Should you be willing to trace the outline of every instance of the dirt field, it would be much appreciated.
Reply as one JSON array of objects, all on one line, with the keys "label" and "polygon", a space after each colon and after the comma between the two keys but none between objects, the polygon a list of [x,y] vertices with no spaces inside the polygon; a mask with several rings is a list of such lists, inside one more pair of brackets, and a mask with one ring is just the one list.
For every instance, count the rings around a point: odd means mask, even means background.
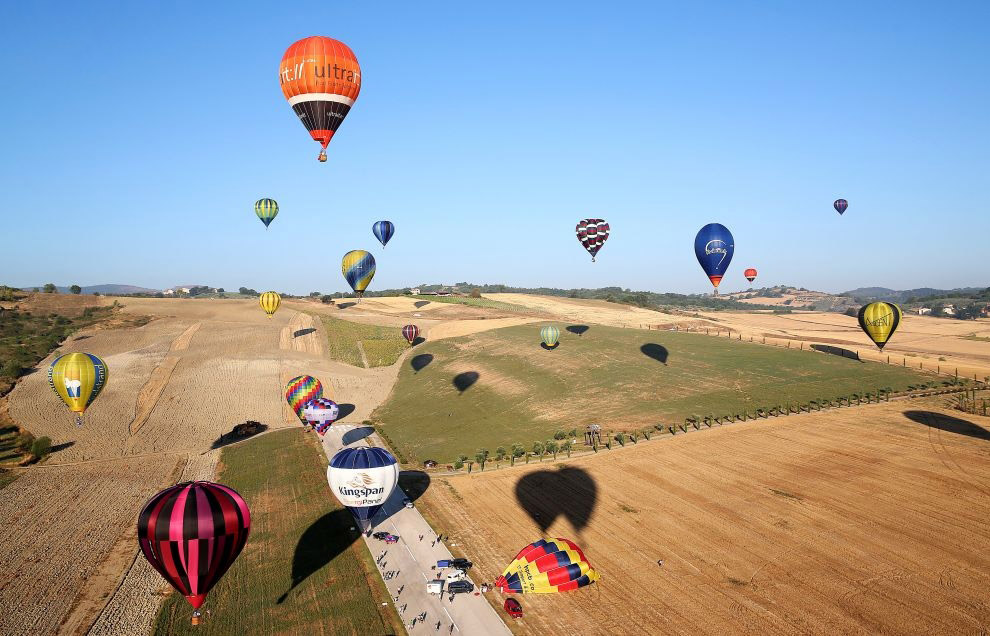
[{"label": "dirt field", "polygon": [[521,634],[574,634],[593,626],[596,633],[623,634],[853,634],[983,634],[990,626],[990,417],[965,416],[964,421],[919,399],[763,422],[734,424],[567,462],[564,472],[549,463],[487,473],[435,479],[424,500],[430,514],[474,562],[480,580],[493,580],[520,548],[542,535],[569,537],[580,543],[602,579],[591,588],[560,595],[520,597],[526,614],[514,627]]}]

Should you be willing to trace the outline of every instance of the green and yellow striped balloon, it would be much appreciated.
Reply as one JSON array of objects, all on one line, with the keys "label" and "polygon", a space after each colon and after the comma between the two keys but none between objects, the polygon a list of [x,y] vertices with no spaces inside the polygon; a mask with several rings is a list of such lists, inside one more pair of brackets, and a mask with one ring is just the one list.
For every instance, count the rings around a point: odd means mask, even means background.
[{"label": "green and yellow striped balloon", "polygon": [[277,215],[278,213],[278,205],[275,200],[268,198],[264,198],[257,201],[254,206],[255,212],[259,219],[264,223],[267,228]]},{"label": "green and yellow striped balloon", "polygon": [[549,348],[557,347],[560,333],[558,328],[553,326],[546,326],[541,329],[541,337],[545,345]]}]

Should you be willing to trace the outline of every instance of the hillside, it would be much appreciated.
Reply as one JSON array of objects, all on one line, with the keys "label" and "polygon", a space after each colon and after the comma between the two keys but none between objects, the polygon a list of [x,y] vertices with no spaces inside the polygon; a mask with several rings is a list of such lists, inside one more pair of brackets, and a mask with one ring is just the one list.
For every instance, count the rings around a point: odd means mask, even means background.
[{"label": "hillside", "polygon": [[911,299],[922,299],[930,297],[965,298],[983,291],[983,288],[973,287],[947,289],[941,289],[925,287],[906,290],[897,290],[881,287],[865,287],[843,292],[840,296],[863,299],[872,301],[877,300],[900,303],[911,302]]},{"label": "hillside", "polygon": [[[136,294],[140,293],[147,294],[153,294],[161,290],[147,288],[133,285],[117,284],[99,284],[101,285],[81,286],[81,293],[85,295],[91,295],[95,293],[106,295],[117,295]],[[63,294],[69,294],[70,290],[69,286],[56,286],[57,292]],[[40,290],[44,288],[43,283],[42,285],[21,287],[21,291],[30,291],[36,288]]]}]

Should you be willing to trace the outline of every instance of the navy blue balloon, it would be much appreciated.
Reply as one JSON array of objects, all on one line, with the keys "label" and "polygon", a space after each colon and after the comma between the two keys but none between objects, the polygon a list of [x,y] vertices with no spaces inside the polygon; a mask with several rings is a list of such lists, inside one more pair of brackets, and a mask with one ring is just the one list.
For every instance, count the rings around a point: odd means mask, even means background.
[{"label": "navy blue balloon", "polygon": [[708,276],[716,290],[730,263],[734,252],[734,240],[730,231],[724,226],[718,223],[711,223],[700,229],[695,240],[695,253],[700,265]]},{"label": "navy blue balloon", "polygon": [[375,222],[373,228],[373,233],[382,244],[383,248],[394,234],[394,224],[386,220]]}]

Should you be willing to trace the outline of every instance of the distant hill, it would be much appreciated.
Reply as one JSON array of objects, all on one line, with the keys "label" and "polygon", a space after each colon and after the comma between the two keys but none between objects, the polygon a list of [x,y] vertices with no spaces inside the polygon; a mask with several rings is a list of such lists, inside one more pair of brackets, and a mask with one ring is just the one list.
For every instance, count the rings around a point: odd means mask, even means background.
[{"label": "distant hill", "polygon": [[[91,295],[95,292],[105,295],[118,295],[142,293],[148,293],[153,294],[162,290],[145,288],[140,286],[116,284],[101,284],[103,285],[81,286],[82,294]],[[57,292],[67,294],[71,291],[68,286],[56,286]],[[21,290],[26,291],[32,291],[35,287],[22,287]],[[44,284],[35,286],[39,289],[43,289]]]},{"label": "distant hill", "polygon": [[742,303],[753,305],[767,305],[781,308],[800,309],[823,311],[844,311],[852,301],[848,298],[828,293],[783,285],[773,287],[755,288],[724,295]]},{"label": "distant hill", "polygon": [[841,296],[871,300],[878,300],[901,303],[906,302],[910,299],[918,299],[932,297],[967,297],[982,291],[982,288],[971,287],[950,289],[918,288],[907,290],[896,290],[880,287],[865,287],[843,292]]}]

